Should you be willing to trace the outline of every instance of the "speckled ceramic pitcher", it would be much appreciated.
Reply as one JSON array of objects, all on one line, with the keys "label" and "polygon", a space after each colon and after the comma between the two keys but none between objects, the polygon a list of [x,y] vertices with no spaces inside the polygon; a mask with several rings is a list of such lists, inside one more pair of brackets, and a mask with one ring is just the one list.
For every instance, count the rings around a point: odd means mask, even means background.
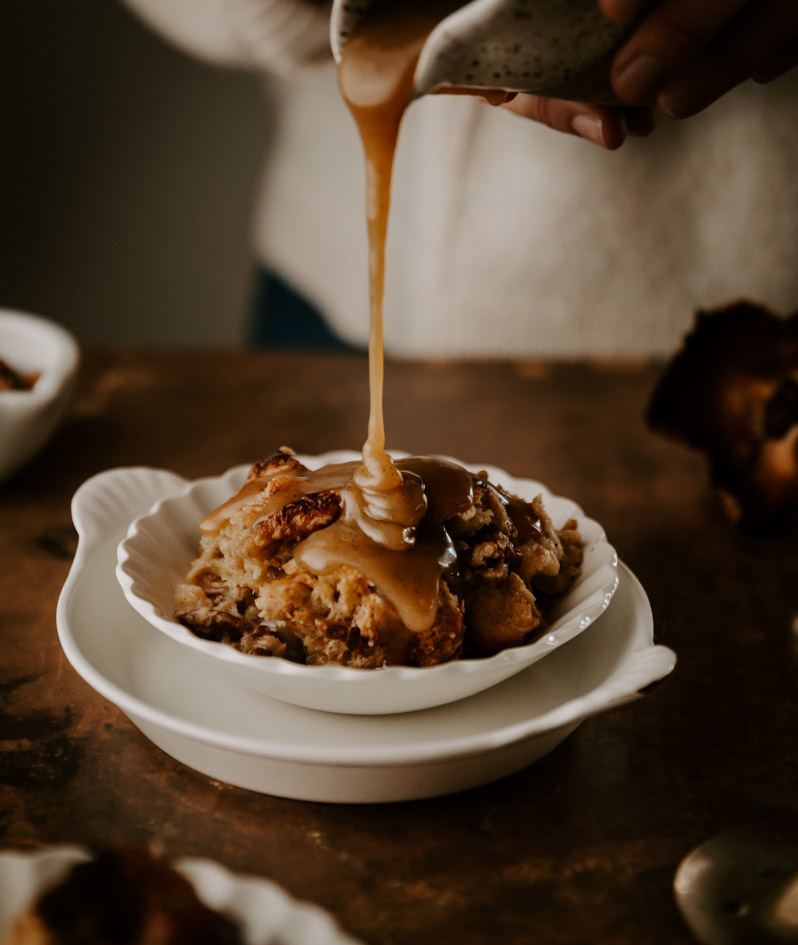
[{"label": "speckled ceramic pitcher", "polygon": [[[617,104],[609,80],[610,63],[629,29],[610,20],[599,10],[596,0],[472,0],[441,21],[430,34],[420,57],[415,77],[416,94],[420,96],[441,87],[496,88],[600,104]],[[334,0],[331,22],[331,41],[337,62],[346,41],[372,0]],[[391,0],[400,5],[404,0]]]}]

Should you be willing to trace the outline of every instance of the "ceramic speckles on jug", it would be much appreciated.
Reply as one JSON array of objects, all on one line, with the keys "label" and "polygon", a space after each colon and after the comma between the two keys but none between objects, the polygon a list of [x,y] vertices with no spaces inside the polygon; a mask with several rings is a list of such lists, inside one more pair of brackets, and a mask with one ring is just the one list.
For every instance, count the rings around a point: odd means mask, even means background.
[{"label": "ceramic speckles on jug", "polygon": [[[599,10],[596,0],[472,0],[441,20],[427,38],[415,74],[415,95],[419,96],[443,88],[501,89],[600,104],[617,104],[609,79],[611,60],[631,29],[609,19]],[[373,0],[334,0],[331,21],[331,42],[335,59],[340,62],[342,48]],[[404,0],[389,0],[400,5]]]}]

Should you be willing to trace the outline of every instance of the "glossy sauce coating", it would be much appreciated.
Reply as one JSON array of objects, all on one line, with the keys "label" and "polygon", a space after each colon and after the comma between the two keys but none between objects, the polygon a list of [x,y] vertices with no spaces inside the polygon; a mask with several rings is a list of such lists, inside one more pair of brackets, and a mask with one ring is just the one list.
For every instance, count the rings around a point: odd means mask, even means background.
[{"label": "glossy sauce coating", "polygon": [[[317,574],[345,564],[358,569],[393,605],[410,632],[426,631],[435,621],[441,576],[457,563],[456,551],[444,523],[472,506],[474,483],[482,481],[454,463],[418,456],[395,463],[385,449],[383,405],[383,306],[386,240],[394,156],[402,117],[412,100],[415,68],[426,38],[437,23],[462,4],[456,0],[406,0],[400,3],[373,2],[344,49],[339,71],[340,91],[355,119],[363,144],[366,166],[370,304],[369,364],[370,408],[368,431],[361,462],[327,466],[317,471],[300,470],[278,473],[284,480],[261,511],[263,519],[305,495],[333,489],[342,498],[342,513],[332,524],[315,531],[295,546],[294,559]],[[205,519],[200,529],[207,534],[218,530],[236,511],[258,498],[268,482],[260,477],[245,484],[239,493]],[[519,532],[530,538],[536,526],[521,501],[502,497],[509,518],[519,520]]]},{"label": "glossy sauce coating", "polygon": [[237,512],[260,501],[260,496],[271,481],[279,479],[279,484],[259,513],[260,521],[303,496],[330,490],[337,492],[342,499],[342,513],[333,523],[314,532],[295,546],[294,557],[300,564],[319,574],[345,564],[357,568],[393,604],[406,627],[414,633],[428,629],[435,620],[441,575],[456,564],[455,548],[444,524],[454,516],[469,509],[473,502],[474,475],[456,464],[430,457],[412,457],[396,462],[396,469],[411,488],[404,493],[418,497],[412,524],[402,524],[402,540],[398,545],[390,543],[392,529],[397,524],[373,519],[355,478],[359,466],[357,462],[329,465],[313,471],[302,468],[281,471],[248,481],[237,494],[206,517],[201,524],[201,531],[207,535],[216,532]]},{"label": "glossy sauce coating", "polygon": [[428,34],[443,17],[462,4],[453,0],[405,0],[401,4],[376,1],[370,6],[344,49],[339,70],[339,84],[342,95],[356,122],[363,144],[366,167],[370,302],[369,377],[371,401],[367,439],[363,448],[363,466],[357,473],[358,484],[367,496],[402,489],[401,479],[385,448],[383,405],[384,354],[383,349],[383,304],[385,269],[385,250],[393,163],[401,120],[413,97],[413,81],[417,62]]}]

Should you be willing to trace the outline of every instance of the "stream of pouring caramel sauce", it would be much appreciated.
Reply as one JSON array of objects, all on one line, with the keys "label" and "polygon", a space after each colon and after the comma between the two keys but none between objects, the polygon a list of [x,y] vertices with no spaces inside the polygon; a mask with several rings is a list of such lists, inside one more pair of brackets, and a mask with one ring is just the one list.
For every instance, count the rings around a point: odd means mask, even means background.
[{"label": "stream of pouring caramel sauce", "polygon": [[356,122],[363,145],[366,168],[366,208],[369,243],[370,328],[369,355],[370,412],[367,439],[363,447],[363,466],[357,473],[357,482],[368,494],[389,492],[401,487],[401,480],[385,448],[383,405],[384,354],[383,349],[383,305],[385,274],[385,246],[390,205],[392,170],[401,121],[413,98],[415,70],[426,38],[441,19],[461,5],[462,0],[373,0],[343,49],[338,75],[341,94]]},{"label": "stream of pouring caramel sauce", "polygon": [[[385,251],[393,162],[402,117],[412,100],[415,68],[426,38],[436,24],[462,4],[462,0],[375,0],[346,44],[339,69],[339,87],[360,131],[366,163],[370,304],[369,368],[370,409],[367,438],[362,451],[362,462],[330,465],[315,471],[279,472],[291,479],[258,514],[263,518],[305,495],[333,489],[342,497],[343,512],[333,524],[313,532],[296,546],[293,558],[316,573],[341,565],[355,566],[393,604],[405,626],[412,632],[426,631],[435,621],[441,575],[456,562],[456,553],[444,522],[473,505],[473,486],[479,479],[460,466],[430,457],[413,457],[395,463],[385,449],[383,406],[383,303],[385,272]],[[200,531],[213,534],[241,507],[257,501],[272,475],[247,482],[240,492],[203,521]],[[501,498],[521,535],[537,528],[523,502]],[[495,102],[504,101],[504,92],[472,90]]]}]

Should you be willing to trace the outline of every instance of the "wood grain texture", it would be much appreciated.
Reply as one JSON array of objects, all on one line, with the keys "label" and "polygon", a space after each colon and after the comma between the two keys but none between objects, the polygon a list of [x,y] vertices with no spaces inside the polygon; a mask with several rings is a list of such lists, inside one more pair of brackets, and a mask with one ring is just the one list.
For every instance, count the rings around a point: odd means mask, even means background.
[{"label": "wood grain texture", "polygon": [[120,464],[167,467],[189,477],[215,474],[286,444],[307,453],[361,445],[367,418],[366,361],[356,356],[176,353],[89,351],[71,415],[46,451],[16,479],[0,487],[0,843],[21,848],[65,842],[99,845],[111,839],[161,842],[170,855],[209,855],[233,869],[265,875],[333,912],[348,930],[372,945],[449,942],[572,945],[579,943],[672,945],[691,941],[672,903],[671,882],[678,861],[693,845],[726,826],[769,812],[798,815],[797,636],[796,536],[743,536],[723,518],[708,487],[703,459],[648,433],[641,418],[659,370],[646,365],[445,364],[389,363],[386,378],[388,446],[419,453],[438,452],[503,466],[514,475],[535,477],[574,499],[604,524],[613,543],[649,592],[659,641],[676,649],[680,661],[673,676],[637,703],[586,722],[561,747],[536,765],[493,785],[442,799],[385,806],[330,806],[277,799],[222,785],[181,766],[145,740],[121,713],[85,685],[63,659],[55,636],[55,605],[75,547],[68,503],[77,486],[92,473]]}]

